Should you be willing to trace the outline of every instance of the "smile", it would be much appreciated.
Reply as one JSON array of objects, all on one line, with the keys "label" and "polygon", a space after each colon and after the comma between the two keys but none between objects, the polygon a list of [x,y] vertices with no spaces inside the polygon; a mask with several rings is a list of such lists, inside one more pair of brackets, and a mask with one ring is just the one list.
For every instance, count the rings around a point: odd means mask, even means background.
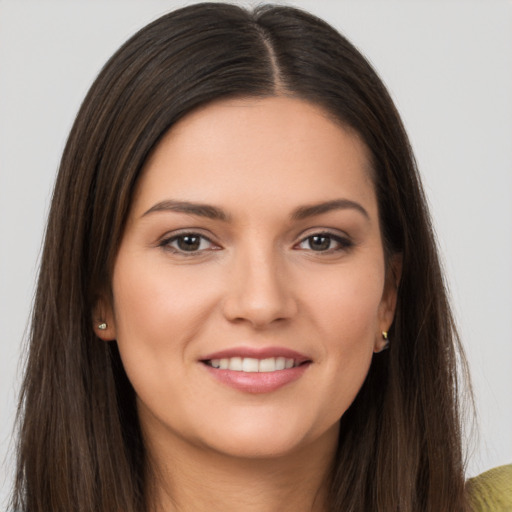
[{"label": "smile", "polygon": [[306,355],[284,347],[242,347],[238,346],[206,355],[199,360],[203,367],[217,382],[241,392],[254,394],[269,393],[291,384],[299,379],[313,363],[312,359]]},{"label": "smile", "polygon": [[299,366],[301,363],[292,358],[278,357],[272,357],[261,359],[246,357],[231,357],[229,358],[213,359],[205,361],[207,365],[217,369],[251,373],[262,372],[274,372],[293,368]]}]

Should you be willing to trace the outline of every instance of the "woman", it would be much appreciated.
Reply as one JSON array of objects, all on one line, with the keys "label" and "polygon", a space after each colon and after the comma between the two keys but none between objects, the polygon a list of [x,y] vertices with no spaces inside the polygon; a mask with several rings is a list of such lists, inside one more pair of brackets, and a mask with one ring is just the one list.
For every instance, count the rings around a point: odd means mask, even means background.
[{"label": "woman", "polygon": [[327,24],[303,12],[286,7],[263,7],[251,12],[226,4],[198,4],[164,16],[137,33],[107,63],[82,105],[64,152],[52,202],[32,323],[30,355],[23,388],[17,487],[13,503],[15,509],[35,511],[282,510],[464,510],[466,505],[460,435],[457,371],[460,350],[446,297],[425,200],[404,129],[385,88],[363,57]]}]

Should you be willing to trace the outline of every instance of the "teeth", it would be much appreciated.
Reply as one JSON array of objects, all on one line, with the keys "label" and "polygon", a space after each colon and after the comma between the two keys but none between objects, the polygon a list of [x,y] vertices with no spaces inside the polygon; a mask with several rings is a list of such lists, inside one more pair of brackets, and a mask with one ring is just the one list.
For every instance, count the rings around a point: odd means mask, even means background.
[{"label": "teeth", "polygon": [[229,370],[238,371],[242,371],[243,369],[242,362],[242,358],[238,357],[233,357],[228,360],[228,368]]},{"label": "teeth", "polygon": [[242,371],[245,372],[258,372],[259,370],[259,362],[257,359],[249,358],[243,358],[242,363]]},{"label": "teeth", "polygon": [[293,359],[281,357],[261,359],[251,358],[232,357],[232,358],[213,359],[207,362],[210,366],[220,369],[228,369],[234,371],[239,371],[252,373],[257,372],[272,372],[292,368],[299,365]]},{"label": "teeth", "polygon": [[286,365],[286,359],[283,357],[277,357],[276,360],[275,367],[276,365],[276,370],[281,370],[285,369]]},{"label": "teeth", "polygon": [[262,372],[271,372],[277,370],[276,358],[266,358],[268,359],[263,359],[259,361],[259,371]]}]

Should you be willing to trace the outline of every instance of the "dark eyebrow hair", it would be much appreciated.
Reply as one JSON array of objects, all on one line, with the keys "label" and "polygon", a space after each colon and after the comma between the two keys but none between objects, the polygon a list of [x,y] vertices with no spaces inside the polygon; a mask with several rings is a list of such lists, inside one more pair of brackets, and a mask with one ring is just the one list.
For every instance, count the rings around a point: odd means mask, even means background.
[{"label": "dark eyebrow hair", "polygon": [[185,201],[165,200],[154,205],[141,216],[145,216],[151,213],[161,211],[171,211],[205,217],[215,220],[220,220],[226,222],[230,221],[230,216],[219,208],[207,204],[195,203]]},{"label": "dark eyebrow hair", "polygon": [[[171,211],[199,216],[222,221],[229,222],[231,218],[228,214],[221,209],[211,205],[200,203],[194,203],[186,201],[164,200],[154,205],[141,216],[145,216],[153,212],[166,211]],[[369,215],[365,208],[358,203],[347,199],[336,199],[316,204],[303,206],[295,209],[291,216],[291,220],[301,220],[335,210],[344,209],[354,209],[362,214],[365,218],[370,219]]]},{"label": "dark eyebrow hair", "polygon": [[333,210],[344,209],[354,209],[361,213],[365,218],[369,220],[370,216],[365,208],[357,202],[346,199],[337,199],[311,205],[299,207],[293,212],[292,217],[293,220],[302,220],[309,217],[318,215],[329,212]]}]

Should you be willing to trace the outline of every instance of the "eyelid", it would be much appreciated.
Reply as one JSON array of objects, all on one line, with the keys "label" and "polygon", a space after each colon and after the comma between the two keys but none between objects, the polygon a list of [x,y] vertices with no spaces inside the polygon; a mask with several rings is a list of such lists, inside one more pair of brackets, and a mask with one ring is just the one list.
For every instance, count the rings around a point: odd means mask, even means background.
[{"label": "eyelid", "polygon": [[314,228],[309,228],[304,231],[302,231],[298,237],[298,240],[301,241],[312,236],[319,235],[326,235],[331,236],[336,238],[340,238],[348,240],[352,240],[352,237],[344,231],[339,229],[332,228],[318,227],[312,227]]},{"label": "eyelid", "polygon": [[[187,228],[168,233],[159,239],[157,245],[163,249],[180,255],[189,256],[197,256],[203,254],[208,251],[218,250],[222,247],[214,241],[211,236],[208,236],[203,233],[201,229],[197,228]],[[206,249],[202,249],[194,251],[189,251],[181,250],[170,245],[174,241],[181,237],[188,236],[196,236],[206,241],[214,247]]]},{"label": "eyelid", "polygon": [[330,249],[323,251],[315,251],[312,249],[308,250],[312,252],[316,252],[319,254],[326,254],[350,249],[355,244],[351,237],[347,234],[338,230],[334,230],[327,228],[313,228],[302,234],[299,240],[294,246],[295,248],[299,246],[310,238],[316,236],[328,236],[338,243],[342,247],[338,248]]}]

